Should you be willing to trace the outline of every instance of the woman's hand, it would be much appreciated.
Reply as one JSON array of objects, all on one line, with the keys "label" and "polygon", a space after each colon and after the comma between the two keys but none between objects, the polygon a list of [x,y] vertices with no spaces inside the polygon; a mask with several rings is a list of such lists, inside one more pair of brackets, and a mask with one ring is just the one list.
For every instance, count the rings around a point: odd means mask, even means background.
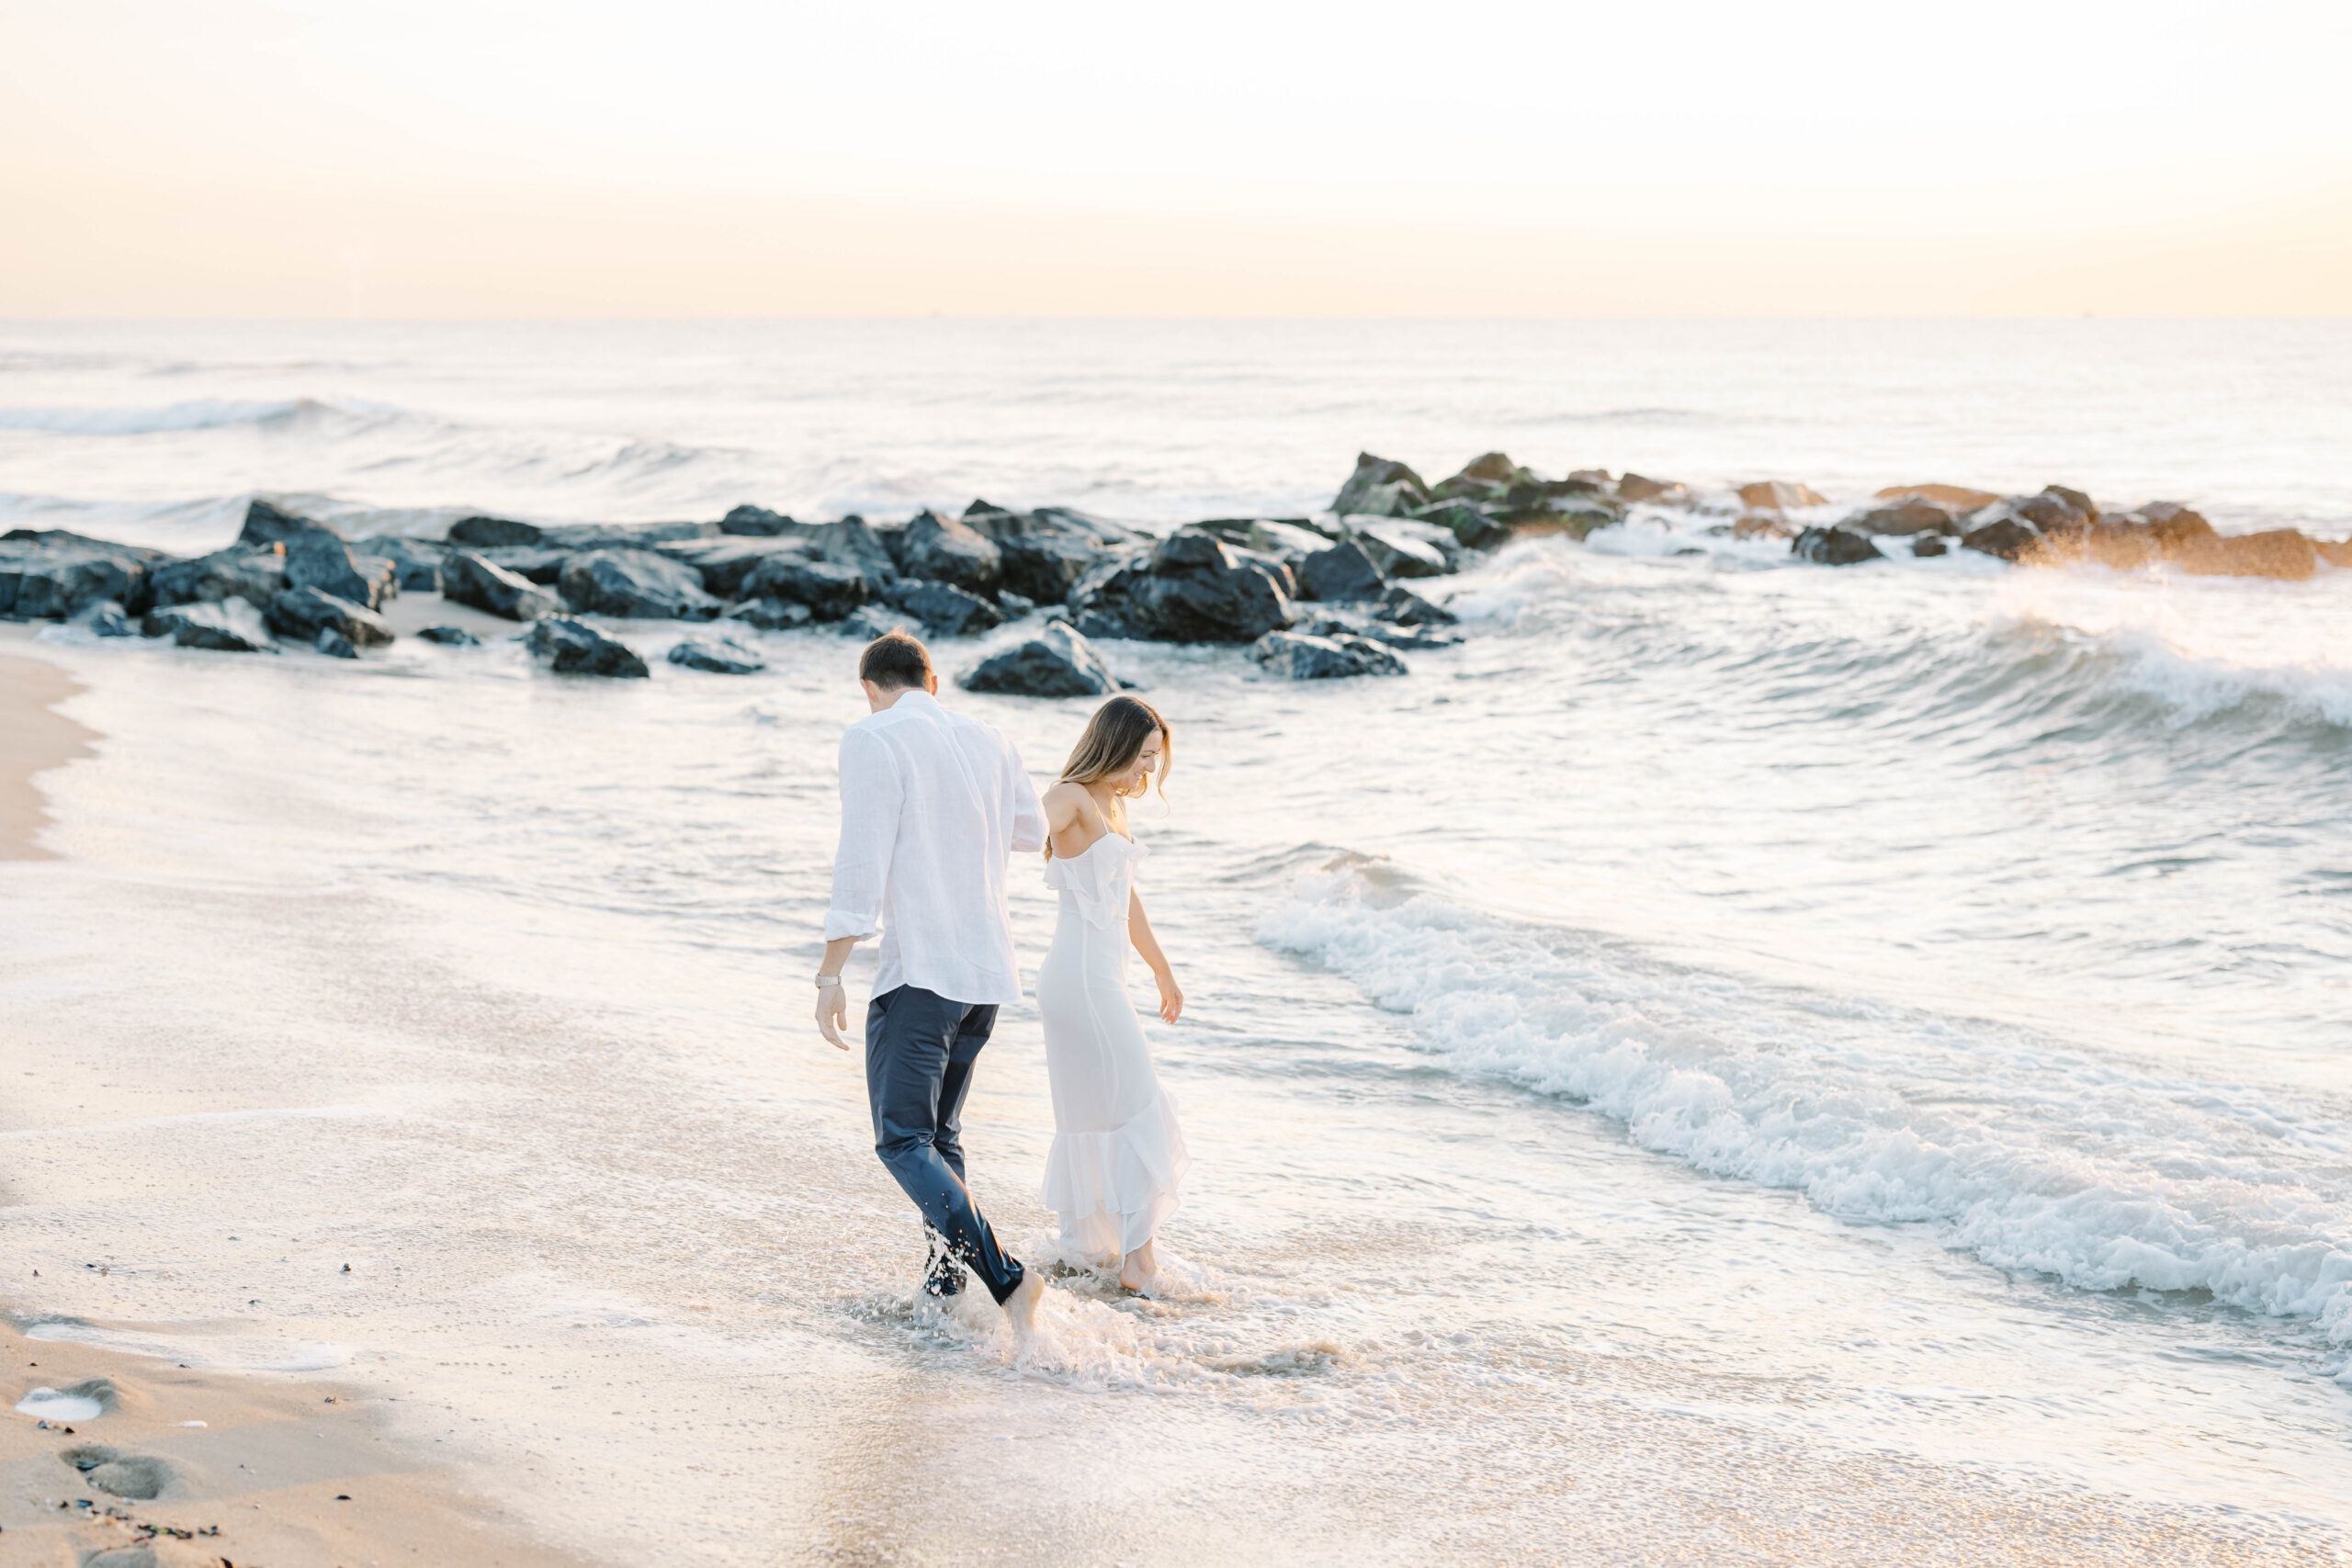
[{"label": "woman's hand", "polygon": [[1155,977],[1160,998],[1159,1015],[1164,1021],[1173,1023],[1180,1018],[1183,1006],[1183,995],[1170,970],[1163,969],[1155,972]]}]

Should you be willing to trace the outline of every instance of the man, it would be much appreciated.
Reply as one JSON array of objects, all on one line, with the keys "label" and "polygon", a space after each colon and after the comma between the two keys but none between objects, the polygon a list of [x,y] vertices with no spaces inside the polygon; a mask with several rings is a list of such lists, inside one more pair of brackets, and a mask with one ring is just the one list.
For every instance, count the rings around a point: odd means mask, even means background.
[{"label": "man", "polygon": [[815,1018],[826,1039],[845,1051],[846,1004],[840,975],[856,941],[881,931],[878,964],[866,1018],[866,1070],[877,1155],[921,1212],[936,1247],[927,1289],[954,1295],[970,1266],[1023,1334],[1033,1330],[1045,1277],[1004,1254],[965,1185],[959,1120],[977,1055],[989,1036],[999,1007],[1021,999],[1004,882],[1009,852],[1040,851],[1046,828],[1035,793],[1015,750],[995,728],[939,706],[936,677],[923,644],[901,630],[871,642],[860,659],[859,676],[872,713],[843,733],[838,763],[842,818]]}]

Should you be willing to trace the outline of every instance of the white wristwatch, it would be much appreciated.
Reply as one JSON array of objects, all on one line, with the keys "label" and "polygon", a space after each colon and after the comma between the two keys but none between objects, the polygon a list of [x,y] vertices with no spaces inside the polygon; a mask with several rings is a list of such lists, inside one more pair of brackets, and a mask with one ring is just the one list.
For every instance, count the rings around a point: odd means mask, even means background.
[{"label": "white wristwatch", "polygon": [[814,985],[820,989],[838,987],[842,983],[839,976],[824,976],[820,975],[814,977]]}]

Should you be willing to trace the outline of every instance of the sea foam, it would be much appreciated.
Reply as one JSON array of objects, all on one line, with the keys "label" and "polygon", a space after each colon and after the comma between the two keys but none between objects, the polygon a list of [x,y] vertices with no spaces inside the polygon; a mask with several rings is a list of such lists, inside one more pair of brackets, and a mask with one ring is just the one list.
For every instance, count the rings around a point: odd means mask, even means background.
[{"label": "sea foam", "polygon": [[1802,1191],[1820,1210],[1849,1222],[1930,1224],[1948,1244],[2001,1269],[2051,1275],[2079,1289],[2200,1292],[2249,1311],[2306,1320],[2334,1344],[2352,1343],[2352,1147],[2322,1110],[2235,1087],[2180,1080],[1999,1025],[1764,987],[1663,964],[1581,934],[1516,925],[1400,884],[1379,864],[1351,858],[1315,875],[1260,922],[1259,940],[1345,973],[1381,1007],[1410,1014],[1422,1042],[1457,1069],[1570,1099],[1623,1123],[1634,1142],[1716,1175]]}]

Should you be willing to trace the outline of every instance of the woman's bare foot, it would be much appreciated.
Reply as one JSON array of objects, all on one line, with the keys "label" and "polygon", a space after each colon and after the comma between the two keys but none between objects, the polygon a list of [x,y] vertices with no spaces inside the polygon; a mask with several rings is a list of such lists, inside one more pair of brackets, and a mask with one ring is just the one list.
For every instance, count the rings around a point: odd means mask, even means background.
[{"label": "woman's bare foot", "polygon": [[1140,1292],[1148,1287],[1157,1273],[1153,1242],[1148,1240],[1144,1245],[1126,1255],[1120,1270],[1119,1282],[1122,1288],[1131,1292]]},{"label": "woman's bare foot", "polygon": [[1042,1270],[1033,1267],[1026,1270],[1021,1282],[1003,1303],[1003,1308],[1017,1333],[1024,1337],[1035,1333],[1040,1302],[1046,1287],[1046,1276]]}]

